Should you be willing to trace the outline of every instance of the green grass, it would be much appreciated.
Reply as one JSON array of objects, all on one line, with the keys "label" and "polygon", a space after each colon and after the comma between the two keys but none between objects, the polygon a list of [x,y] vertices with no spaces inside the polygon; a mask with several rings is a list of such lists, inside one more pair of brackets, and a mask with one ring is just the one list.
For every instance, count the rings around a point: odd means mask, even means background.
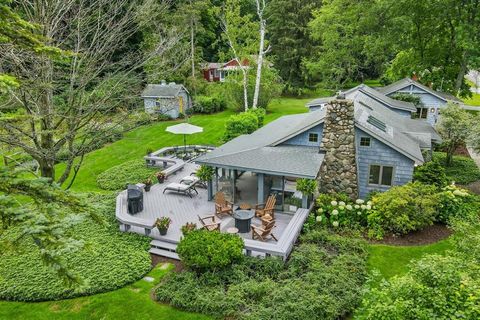
[{"label": "green grass", "polygon": [[0,319],[20,319],[47,320],[106,319],[134,319],[171,320],[210,319],[209,317],[193,313],[183,312],[166,305],[156,303],[150,297],[150,293],[154,286],[165,275],[172,270],[171,265],[167,268],[158,266],[147,275],[154,278],[155,282],[148,282],[142,279],[124,288],[114,291],[97,295],[66,300],[35,303],[10,302],[0,301]]},{"label": "green grass", "polygon": [[[475,106],[479,106],[480,108],[480,94],[472,93],[472,97],[471,98],[463,99],[464,103],[468,105]],[[472,87],[474,87],[476,85],[472,82],[467,80],[467,83]]]},{"label": "green grass", "polygon": [[411,261],[421,258],[424,254],[444,254],[446,250],[448,250],[452,248],[451,242],[447,239],[430,245],[420,246],[400,246],[378,245],[369,245],[369,251],[368,268],[370,271],[374,270],[378,270],[383,277],[387,279],[393,276],[405,274],[408,270],[408,266]]},{"label": "green grass", "polygon": [[[96,184],[96,179],[99,174],[106,170],[129,160],[140,159],[145,155],[148,148],[157,150],[165,146],[181,145],[183,143],[182,136],[166,133],[165,130],[168,126],[181,122],[181,120],[177,121],[169,121],[143,126],[125,134],[124,138],[86,155],[84,161],[73,186],[71,190],[82,191],[101,191]],[[187,137],[187,144],[212,144],[217,145],[221,144],[221,140],[224,133],[224,126],[225,122],[230,115],[235,113],[228,109],[227,111],[211,115],[195,115],[190,118],[190,123],[204,128],[204,132]],[[308,111],[305,105],[310,99],[281,98],[272,101],[269,107],[265,122],[269,122],[283,115],[299,113]],[[57,169],[60,173],[64,165],[57,165]]]},{"label": "green grass", "polygon": [[444,166],[447,177],[449,181],[453,181],[459,184],[464,185],[480,180],[480,170],[473,159],[463,156],[454,156],[452,165],[448,167],[444,165],[446,156],[446,153],[442,152],[433,152],[433,158],[438,161]]}]

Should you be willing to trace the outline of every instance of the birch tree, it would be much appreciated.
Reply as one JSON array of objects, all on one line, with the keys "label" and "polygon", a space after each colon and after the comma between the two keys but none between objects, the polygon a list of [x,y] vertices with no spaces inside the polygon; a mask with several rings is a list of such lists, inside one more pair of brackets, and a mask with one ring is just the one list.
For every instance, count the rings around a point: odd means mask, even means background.
[{"label": "birch tree", "polygon": [[256,2],[257,15],[259,20],[258,24],[259,26],[259,46],[257,58],[257,69],[256,76],[255,87],[252,106],[253,110],[257,108],[260,91],[261,78],[262,74],[262,69],[264,61],[264,56],[271,50],[269,45],[266,49],[265,46],[266,20],[264,16],[265,9],[266,7],[265,0],[255,0]]},{"label": "birch tree", "polygon": [[[68,179],[71,185],[81,167],[85,154],[97,146],[99,140],[107,138],[125,129],[124,125],[128,112],[122,112],[124,101],[137,96],[138,92],[132,84],[139,82],[134,80],[142,67],[153,55],[160,55],[177,44],[178,36],[166,33],[147,57],[138,51],[127,49],[129,39],[138,31],[137,12],[146,8],[130,0],[58,0],[44,1],[22,0],[17,3],[28,21],[39,26],[39,34],[46,39],[46,45],[60,48],[70,53],[68,58],[59,60],[43,53],[31,52],[8,43],[0,47],[0,68],[8,70],[20,81],[21,86],[9,91],[6,104],[0,109],[0,143],[22,150],[38,162],[41,176],[62,184]],[[57,177],[55,166],[61,152],[66,152],[63,172]],[[13,114],[8,113],[12,108],[17,111]],[[149,0],[143,3],[148,7]]]},{"label": "birch tree", "polygon": [[249,60],[256,51],[256,48],[259,40],[258,35],[255,30],[257,30],[257,24],[250,13],[242,14],[242,0],[226,0],[225,6],[221,18],[221,26],[223,31],[223,35],[230,49],[230,53],[238,65],[239,69],[242,74],[242,82],[244,101],[244,108],[246,112],[250,105],[248,99],[248,80],[249,66],[244,66],[244,62]]}]

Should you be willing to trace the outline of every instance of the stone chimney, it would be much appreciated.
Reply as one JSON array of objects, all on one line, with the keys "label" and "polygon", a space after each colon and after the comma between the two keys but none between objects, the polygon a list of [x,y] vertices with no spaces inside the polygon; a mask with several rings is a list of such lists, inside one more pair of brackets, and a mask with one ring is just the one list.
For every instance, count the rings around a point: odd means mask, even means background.
[{"label": "stone chimney", "polygon": [[323,135],[320,147],[321,151],[325,152],[325,157],[322,165],[320,169],[319,180],[320,192],[325,193],[345,193],[353,199],[358,198],[358,184],[356,158],[355,133],[354,116],[354,103],[350,100],[345,100],[345,94],[339,93],[336,100],[331,101],[326,107],[326,114],[323,131]]}]

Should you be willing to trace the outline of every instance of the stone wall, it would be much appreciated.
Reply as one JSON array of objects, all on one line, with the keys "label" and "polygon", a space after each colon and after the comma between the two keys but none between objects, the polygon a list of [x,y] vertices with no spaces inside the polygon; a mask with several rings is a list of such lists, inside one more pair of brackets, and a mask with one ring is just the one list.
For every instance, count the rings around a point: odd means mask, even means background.
[{"label": "stone wall", "polygon": [[320,147],[321,151],[325,152],[325,157],[320,171],[319,178],[320,193],[345,193],[353,199],[358,198],[358,184],[356,160],[355,135],[354,114],[354,106],[353,101],[342,99],[344,97],[339,97],[338,99],[331,102],[326,106],[327,110],[324,124],[323,135]]}]

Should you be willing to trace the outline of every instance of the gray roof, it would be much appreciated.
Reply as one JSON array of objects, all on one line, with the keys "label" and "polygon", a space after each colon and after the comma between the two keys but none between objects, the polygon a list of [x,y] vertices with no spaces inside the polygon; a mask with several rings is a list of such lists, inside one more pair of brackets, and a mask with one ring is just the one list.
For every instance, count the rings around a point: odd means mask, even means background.
[{"label": "gray roof", "polygon": [[186,91],[188,93],[187,89],[182,85],[180,84],[148,84],[146,88],[144,90],[141,95],[141,97],[155,97],[172,98],[177,97],[182,90]]},{"label": "gray roof", "polygon": [[317,106],[322,105],[328,103],[336,98],[332,96],[333,97],[324,97],[318,98],[308,102],[306,105],[308,107]]},{"label": "gray roof", "polygon": [[364,84],[358,86],[345,92],[347,98],[353,93],[360,90],[371,97],[388,106],[392,108],[412,112],[416,112],[416,108],[414,104],[409,102],[400,101],[400,100],[393,99]]},{"label": "gray roof", "polygon": [[413,84],[414,85],[431,94],[437,97],[446,102],[452,101],[453,102],[461,103],[463,101],[458,98],[450,94],[443,92],[434,90],[431,88],[420,83],[419,82],[409,78],[405,78],[384,87],[381,87],[376,90],[386,95],[396,92],[409,86]]}]

